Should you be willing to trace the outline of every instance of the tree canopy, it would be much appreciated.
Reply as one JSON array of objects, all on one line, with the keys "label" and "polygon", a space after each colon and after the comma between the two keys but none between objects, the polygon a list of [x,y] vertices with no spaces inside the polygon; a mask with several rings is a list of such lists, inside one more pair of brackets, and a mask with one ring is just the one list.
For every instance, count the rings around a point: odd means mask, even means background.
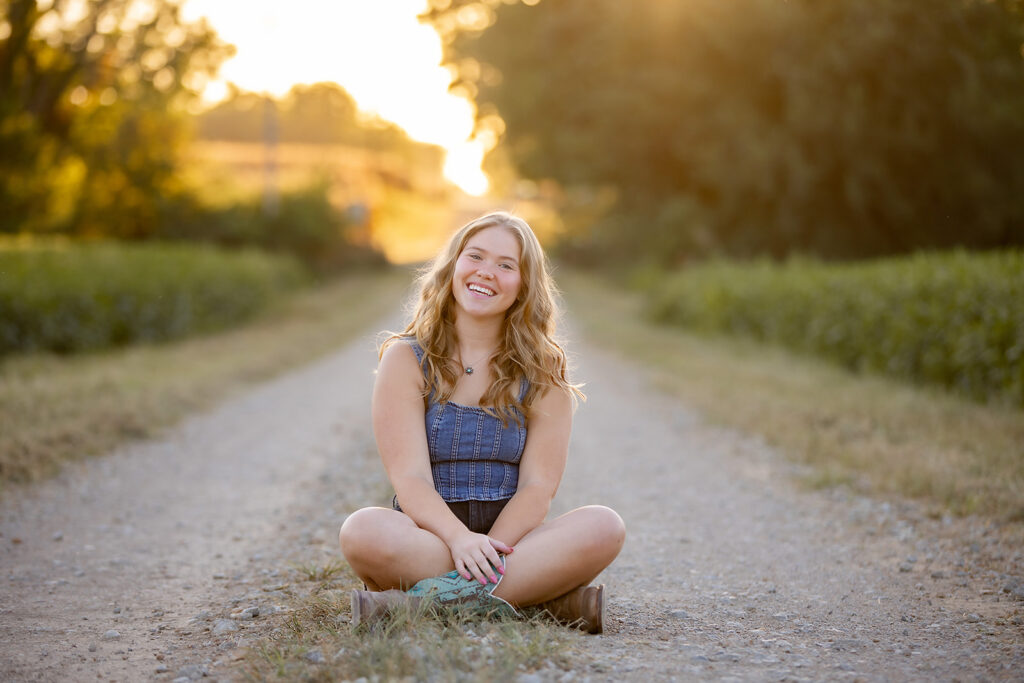
[{"label": "tree canopy", "polygon": [[425,145],[413,142],[403,130],[396,125],[360,112],[355,101],[348,92],[336,83],[323,82],[310,85],[297,85],[283,98],[275,99],[265,95],[236,90],[225,100],[198,116],[197,131],[200,138],[219,140],[263,141],[267,105],[274,107],[277,139],[282,142],[321,144],[339,144],[362,148],[395,151],[405,147]]},{"label": "tree canopy", "polygon": [[204,22],[192,24],[182,21],[178,4],[169,0],[91,0],[87,2],[4,0],[0,8],[0,232],[39,231],[68,231],[133,236],[152,228],[162,198],[174,194],[178,150],[188,130],[184,111],[231,51]]},{"label": "tree canopy", "polygon": [[443,0],[426,15],[448,39],[447,59],[460,75],[456,85],[475,97],[483,124],[496,114],[504,121],[503,147],[525,177],[556,180],[565,188],[601,189],[615,197],[612,211],[592,226],[569,236],[579,248],[596,253],[644,255],[668,263],[711,252],[783,255],[797,251],[846,258],[956,246],[987,248],[1024,243],[1024,66],[1019,3],[964,0],[733,0],[568,0],[522,3]]}]

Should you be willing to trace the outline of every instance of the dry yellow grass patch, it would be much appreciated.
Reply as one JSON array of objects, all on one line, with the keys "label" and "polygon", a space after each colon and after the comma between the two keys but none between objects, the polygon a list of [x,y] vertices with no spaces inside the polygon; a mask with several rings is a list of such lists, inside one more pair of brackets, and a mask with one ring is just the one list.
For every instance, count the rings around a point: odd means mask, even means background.
[{"label": "dry yellow grass patch", "polygon": [[656,326],[643,319],[639,297],[593,277],[570,273],[559,278],[575,318],[594,341],[616,348],[659,371],[657,380],[663,389],[680,396],[712,420],[760,436],[795,459],[814,466],[807,482],[813,485],[849,484],[862,491],[910,497],[929,503],[936,512],[978,513],[1004,520],[1024,521],[1024,413],[1007,406],[978,404],[940,391],[923,389],[878,376],[856,375],[821,361],[737,338],[696,336],[674,328]]},{"label": "dry yellow grass patch", "polygon": [[0,363],[0,483],[35,480],[55,472],[63,461],[105,452],[128,439],[153,435],[189,413],[242,388],[313,359],[337,347],[389,311],[395,310],[410,279],[409,272],[397,270],[354,274],[322,287],[296,294],[250,324],[225,332],[166,344],[137,346],[105,352],[67,357],[39,354],[9,357]]}]

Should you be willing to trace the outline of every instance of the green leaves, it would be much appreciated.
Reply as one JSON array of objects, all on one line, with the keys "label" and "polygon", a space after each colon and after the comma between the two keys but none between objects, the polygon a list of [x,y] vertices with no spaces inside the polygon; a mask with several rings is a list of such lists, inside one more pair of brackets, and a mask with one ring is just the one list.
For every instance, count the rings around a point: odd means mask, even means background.
[{"label": "green leaves", "polygon": [[228,326],[259,312],[274,296],[305,281],[305,271],[293,260],[252,251],[230,253],[196,246],[88,244],[48,242],[23,245],[0,245],[0,355],[13,352],[45,350],[68,353],[142,341],[158,341]]},{"label": "green leaves", "polygon": [[651,284],[649,315],[655,319],[700,330],[738,334],[826,357],[854,370],[879,372],[926,384],[939,385],[978,399],[1002,399],[1024,407],[1024,251],[972,254],[957,251],[845,265],[828,265],[813,261],[793,260],[781,265],[765,261],[746,263],[716,262],[684,269]]},{"label": "green leaves", "polygon": [[[969,0],[936,0],[923,7],[919,0],[734,0],[559,0],[535,5],[503,4],[493,10],[495,22],[486,30],[458,32],[447,55],[455,65],[472,58],[485,66],[462,73],[483,117],[496,111],[506,122],[505,143],[520,172],[533,179],[553,178],[566,186],[612,187],[619,199],[612,214],[586,238],[603,259],[637,257],[672,265],[696,256],[814,253],[831,258],[868,257],[931,248],[996,248],[1024,242],[1024,70],[1021,23],[997,3]],[[670,225],[659,220],[661,204],[690,201],[699,216]],[[663,234],[690,233],[699,219],[712,239],[666,239]],[[477,2],[463,0],[430,15],[436,23]],[[502,78],[484,78],[497,69]]]}]

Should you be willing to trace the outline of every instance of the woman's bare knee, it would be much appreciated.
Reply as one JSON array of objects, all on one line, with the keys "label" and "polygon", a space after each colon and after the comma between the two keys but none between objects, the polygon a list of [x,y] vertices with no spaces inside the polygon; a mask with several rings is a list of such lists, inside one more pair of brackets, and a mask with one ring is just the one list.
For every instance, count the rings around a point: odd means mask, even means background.
[{"label": "woman's bare knee", "polygon": [[391,511],[384,508],[363,508],[351,514],[344,522],[339,533],[339,541],[342,552],[349,564],[355,565],[363,559],[371,555],[378,556],[387,549],[387,543],[382,543],[382,539],[386,538],[385,529],[394,522],[386,518]]},{"label": "woman's bare knee", "polygon": [[600,505],[592,505],[579,509],[586,514],[588,533],[595,550],[609,552],[612,560],[619,552],[624,542],[626,533],[625,525],[621,517],[613,509]]}]

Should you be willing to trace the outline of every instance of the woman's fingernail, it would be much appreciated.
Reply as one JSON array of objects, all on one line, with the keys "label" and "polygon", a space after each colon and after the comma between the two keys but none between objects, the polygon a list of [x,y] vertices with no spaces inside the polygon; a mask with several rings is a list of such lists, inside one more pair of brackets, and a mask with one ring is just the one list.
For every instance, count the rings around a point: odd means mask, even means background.
[{"label": "woman's fingernail", "polygon": [[471,579],[471,575],[467,573],[463,574],[462,573],[463,578],[469,580],[467,579]]},{"label": "woman's fingernail", "polygon": [[490,578],[491,582],[497,584],[497,577],[493,575]]},{"label": "woman's fingernail", "polygon": [[481,577],[480,582],[482,585],[486,585],[487,583],[487,581]]},{"label": "woman's fingernail", "polygon": [[505,569],[502,567],[498,567],[498,572],[503,575],[505,574]]}]

